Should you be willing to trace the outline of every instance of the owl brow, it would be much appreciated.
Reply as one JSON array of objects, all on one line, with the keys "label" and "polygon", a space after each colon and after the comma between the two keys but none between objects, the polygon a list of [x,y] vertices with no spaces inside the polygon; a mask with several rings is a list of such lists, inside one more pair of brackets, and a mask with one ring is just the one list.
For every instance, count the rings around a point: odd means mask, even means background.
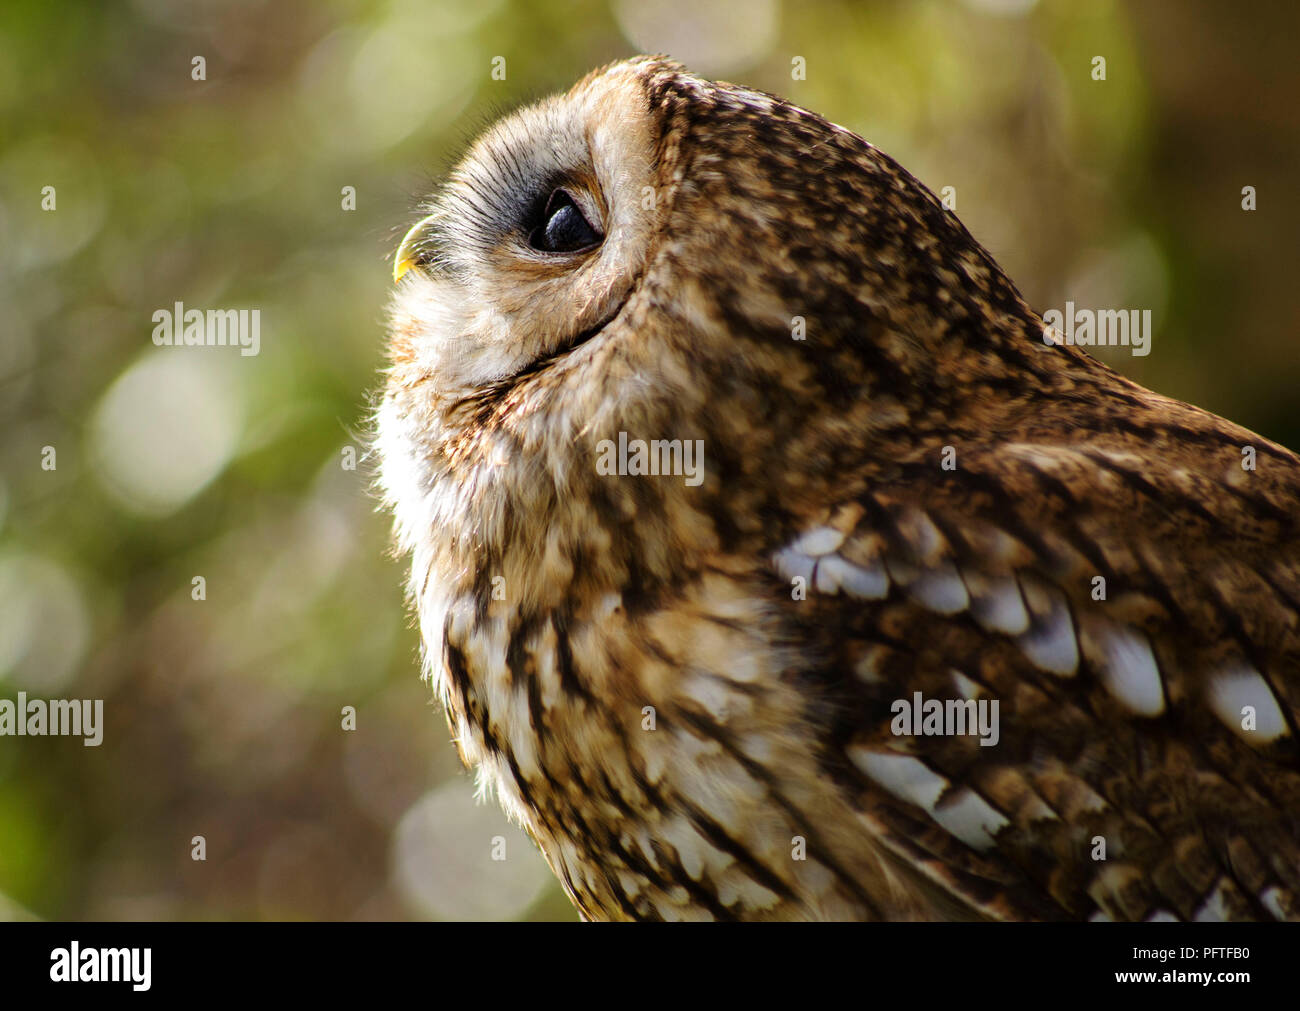
[{"label": "owl brow", "polygon": [[585,166],[564,164],[566,160],[558,142],[554,140],[545,149],[546,157],[539,157],[542,146],[530,137],[527,144],[516,138],[486,146],[481,153],[483,159],[459,177],[464,186],[462,193],[475,212],[478,222],[488,234],[497,229],[517,230],[525,235],[532,227],[531,219],[542,210],[550,193],[569,182]]},{"label": "owl brow", "polygon": [[475,166],[471,172],[457,172],[438,202],[443,213],[438,215],[436,227],[449,249],[468,246],[483,255],[493,248],[500,234],[522,227],[522,219],[529,205],[517,197],[512,198],[512,187],[502,176],[514,174],[493,171],[494,166],[486,168]]},{"label": "owl brow", "polygon": [[468,248],[481,255],[491,248],[489,237],[496,220],[491,208],[483,206],[480,196],[486,189],[472,176],[459,169],[442,183],[437,194],[422,208],[427,216],[415,245],[416,257],[423,266],[438,272],[463,273],[464,267],[456,252]]},{"label": "owl brow", "polygon": [[486,164],[477,164],[463,178],[472,204],[486,225],[516,224],[520,213],[534,197],[540,181],[536,172],[510,144],[490,146],[484,153]]}]

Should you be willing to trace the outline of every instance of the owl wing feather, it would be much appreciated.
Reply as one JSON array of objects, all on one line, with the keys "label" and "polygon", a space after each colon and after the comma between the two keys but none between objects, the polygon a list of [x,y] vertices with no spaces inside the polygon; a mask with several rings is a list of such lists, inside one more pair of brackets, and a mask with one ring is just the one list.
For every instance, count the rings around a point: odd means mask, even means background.
[{"label": "owl wing feather", "polygon": [[[1295,503],[1300,501],[1300,459],[1205,412],[1178,405],[1180,425],[1195,421],[1195,452],[1175,452],[1091,433],[958,447],[953,470],[931,460],[902,464],[892,480],[874,481],[774,558],[785,592],[796,575],[808,581],[808,599],[790,603],[815,655],[826,659],[809,672],[809,687],[830,725],[824,761],[879,842],[904,870],[982,915],[1001,918],[1218,919],[1300,918],[1300,550]],[[905,723],[938,702],[948,723]],[[1241,467],[1246,441],[1258,451],[1257,471]]]}]

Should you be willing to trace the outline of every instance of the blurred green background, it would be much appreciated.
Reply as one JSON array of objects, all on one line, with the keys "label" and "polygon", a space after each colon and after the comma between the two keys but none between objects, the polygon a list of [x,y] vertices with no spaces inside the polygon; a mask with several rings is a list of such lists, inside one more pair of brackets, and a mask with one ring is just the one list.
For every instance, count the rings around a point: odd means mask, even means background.
[{"label": "blurred green background", "polygon": [[[419,200],[486,120],[636,51],[669,51],[699,72],[774,91],[853,129],[893,155],[935,191],[954,187],[957,213],[1017,281],[1032,306],[1150,307],[1156,333],[1149,358],[1104,352],[1108,363],[1159,391],[1200,404],[1294,447],[1300,446],[1300,320],[1295,296],[1300,18],[1291,2],[1244,10],[1212,0],[820,2],[405,0],[369,3],[235,0],[65,3],[9,0],[0,9],[0,695],[105,699],[105,742],[87,749],[77,739],[0,737],[0,916],[64,918],[573,918],[540,858],[492,805],[477,804],[418,669],[417,636],[402,606],[402,568],[387,555],[388,521],[376,511],[364,449],[368,397],[376,388],[391,255]],[[152,313],[179,300],[192,307],[261,309],[261,353],[154,347]],[[1258,210],[1242,210],[1242,186],[1256,186]],[[507,860],[489,858],[496,835],[506,836]],[[191,860],[192,838],[202,835],[207,860]],[[356,730],[343,729],[342,707],[356,707]],[[807,79],[791,79],[793,58],[804,57]],[[1096,55],[1106,57],[1106,81],[1091,76]],[[42,188],[53,186],[56,209],[42,210]],[[206,580],[206,600],[192,599],[194,577]]]}]

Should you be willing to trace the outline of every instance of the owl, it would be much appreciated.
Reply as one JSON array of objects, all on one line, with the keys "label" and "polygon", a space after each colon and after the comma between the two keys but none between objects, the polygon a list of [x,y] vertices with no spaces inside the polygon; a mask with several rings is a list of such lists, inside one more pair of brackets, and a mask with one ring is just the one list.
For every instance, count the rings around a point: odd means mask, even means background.
[{"label": "owl", "polygon": [[1300,457],[1244,428],[1123,379],[1046,325],[957,218],[899,164],[851,132],[772,95],[699,77],[666,58],[640,57],[594,71],[568,91],[500,120],[475,143],[400,245],[376,441],[381,493],[394,514],[396,550],[410,557],[409,593],[431,679],[463,761],[533,839],[583,918],[666,920],[1199,920],[1300,919]]}]

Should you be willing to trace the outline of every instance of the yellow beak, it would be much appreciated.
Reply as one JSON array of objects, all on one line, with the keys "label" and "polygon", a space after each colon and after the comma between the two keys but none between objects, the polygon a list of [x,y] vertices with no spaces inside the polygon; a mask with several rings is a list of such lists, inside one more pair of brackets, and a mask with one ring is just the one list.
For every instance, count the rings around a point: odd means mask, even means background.
[{"label": "yellow beak", "polygon": [[415,224],[405,235],[395,256],[393,276],[394,282],[400,281],[403,275],[416,264],[418,240],[421,232],[434,216],[430,215]]}]

